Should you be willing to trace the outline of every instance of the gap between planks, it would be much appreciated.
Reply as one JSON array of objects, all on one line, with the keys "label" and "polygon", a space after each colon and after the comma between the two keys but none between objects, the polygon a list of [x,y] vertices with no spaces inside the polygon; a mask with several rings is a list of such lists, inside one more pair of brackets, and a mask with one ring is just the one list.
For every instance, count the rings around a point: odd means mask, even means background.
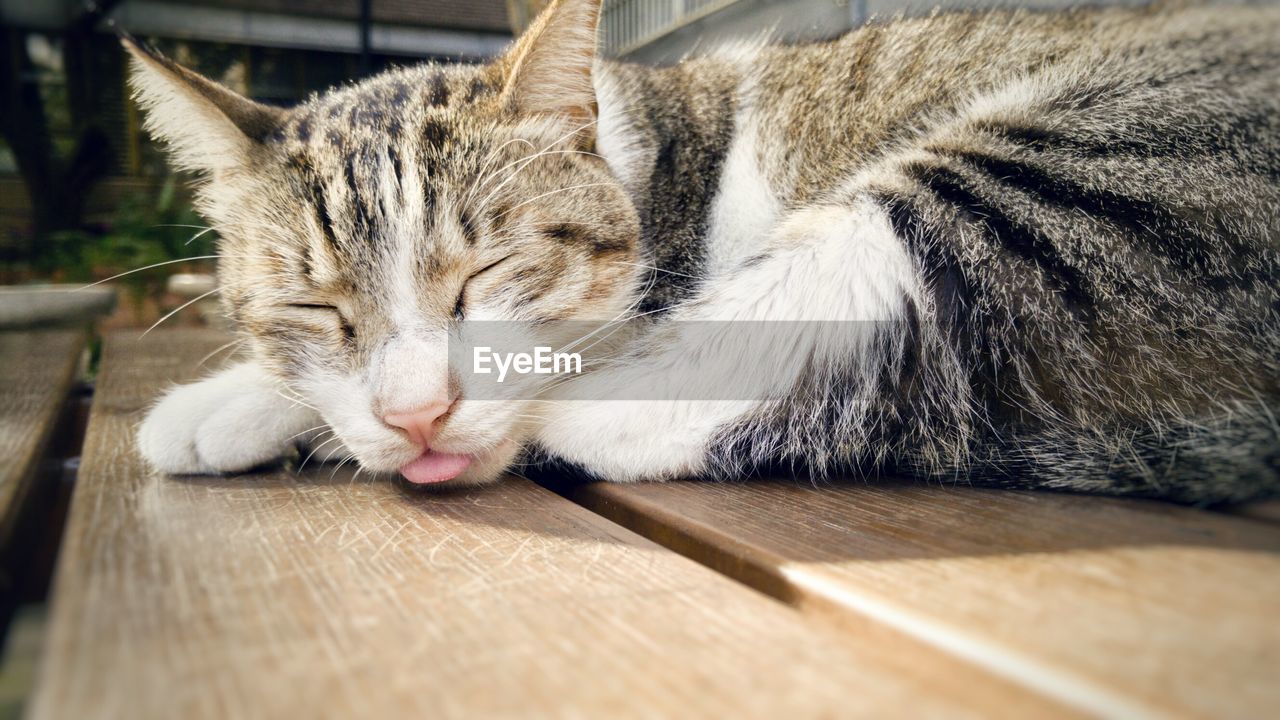
[{"label": "gap between planks", "polygon": [[53,433],[74,385],[84,346],[86,333],[78,330],[0,330],[0,459],[0,544],[7,544],[12,538],[36,478],[38,466],[51,444]]}]

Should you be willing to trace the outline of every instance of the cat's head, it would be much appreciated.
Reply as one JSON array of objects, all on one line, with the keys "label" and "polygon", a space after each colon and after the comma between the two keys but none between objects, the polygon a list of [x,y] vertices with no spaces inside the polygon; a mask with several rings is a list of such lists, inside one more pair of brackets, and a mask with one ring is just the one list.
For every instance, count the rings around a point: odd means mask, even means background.
[{"label": "cat's head", "polygon": [[376,471],[405,470],[410,479],[424,481],[453,476],[462,483],[494,479],[511,461],[537,412],[527,407],[531,389],[513,384],[509,401],[467,398],[464,380],[448,368],[445,347],[464,320],[543,321],[612,318],[624,311],[636,291],[638,224],[635,209],[602,158],[594,154],[596,101],[592,78],[600,0],[560,0],[552,4],[505,56],[484,66],[426,66],[397,70],[329,92],[288,111],[257,104],[126,40],[133,64],[132,83],[153,134],[165,141],[174,165],[203,173],[198,206],[221,238],[219,268],[222,299],[255,356],[282,380],[287,391],[318,410],[362,465]]}]

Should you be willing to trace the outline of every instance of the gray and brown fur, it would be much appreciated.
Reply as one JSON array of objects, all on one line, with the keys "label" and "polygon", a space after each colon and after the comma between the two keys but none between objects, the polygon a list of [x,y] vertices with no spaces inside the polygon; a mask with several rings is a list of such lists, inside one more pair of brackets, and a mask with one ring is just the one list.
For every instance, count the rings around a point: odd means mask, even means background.
[{"label": "gray and brown fur", "polygon": [[[815,473],[891,470],[937,479],[1160,496],[1193,502],[1243,499],[1280,490],[1280,285],[1280,14],[1269,8],[1160,9],[1053,12],[971,12],[874,23],[827,43],[738,49],[659,69],[597,62],[595,80],[625,124],[626,158],[598,158],[589,121],[587,102],[553,123],[534,88],[576,79],[520,78],[531,44],[486,67],[422,67],[395,71],[277,113],[204,92],[252,141],[228,145],[259,169],[249,177],[232,165],[185,162],[209,173],[201,205],[222,233],[227,305],[258,351],[285,375],[314,363],[360,363],[361,349],[385,332],[379,278],[404,257],[387,249],[412,207],[423,316],[441,324],[457,313],[466,279],[500,257],[515,257],[487,282],[512,298],[514,319],[580,318],[633,302],[650,313],[696,297],[707,274],[709,216],[743,107],[751,109],[763,134],[756,160],[785,213],[870,196],[888,213],[928,291],[884,342],[877,377],[847,377],[840,367],[816,368],[781,407],[724,430],[711,452],[726,473],[757,465],[795,464]],[[531,156],[521,137],[566,150],[538,158],[494,196],[471,192],[489,169]],[[870,382],[879,389],[877,404],[853,418],[845,391]],[[152,99],[154,131],[175,143],[179,164],[195,150],[182,147]],[[299,296],[342,307],[341,323],[308,312]],[[547,189],[600,182],[523,205]],[[647,283],[630,262],[659,268]],[[166,62],[134,47],[139,64]]]},{"label": "gray and brown fur", "polygon": [[[581,146],[591,127],[563,125],[515,113],[503,92],[509,68],[499,64],[487,66],[426,65],[394,71],[314,97],[289,111],[276,111],[233,96],[208,94],[228,117],[253,119],[238,128],[254,141],[244,149],[254,173],[187,162],[183,148],[172,149],[179,165],[207,172],[198,194],[199,207],[221,236],[222,300],[258,356],[287,376],[323,364],[360,365],[389,332],[384,279],[405,261],[399,248],[411,242],[418,282],[425,290],[417,300],[427,324],[441,325],[465,315],[467,279],[493,266],[484,283],[509,297],[513,320],[538,322],[613,314],[615,299],[630,288],[636,269],[617,261],[634,260],[635,218],[600,158]],[[157,63],[191,78],[198,89],[211,84],[127,38],[126,43],[138,63]],[[159,114],[170,109],[151,102],[149,124],[154,134],[175,143]],[[528,204],[523,201],[547,188],[594,184]],[[340,323],[310,307],[332,305],[342,310]],[[521,170],[509,183],[499,170],[515,165]],[[534,159],[530,148],[552,145],[554,150]],[[405,228],[405,217],[421,215],[414,226]]]},{"label": "gray and brown fur", "polygon": [[[1274,10],[1216,8],[1178,12],[1164,10],[964,13],[870,25],[831,43],[764,50],[740,73],[758,76],[756,100],[776,147],[759,158],[789,207],[840,201],[854,177],[887,208],[932,291],[929,306],[914,308],[908,348],[885,359],[883,403],[871,428],[862,420],[856,440],[823,431],[840,425],[840,383],[824,376],[776,415],[727,433],[725,462],[795,462],[812,469],[885,465],[930,477],[1173,497],[1185,500],[1241,499],[1280,488],[1280,440],[1275,417],[1280,389],[1280,17]],[[800,399],[816,396],[829,406],[818,412]],[[1016,102],[999,102],[1017,86]]]}]

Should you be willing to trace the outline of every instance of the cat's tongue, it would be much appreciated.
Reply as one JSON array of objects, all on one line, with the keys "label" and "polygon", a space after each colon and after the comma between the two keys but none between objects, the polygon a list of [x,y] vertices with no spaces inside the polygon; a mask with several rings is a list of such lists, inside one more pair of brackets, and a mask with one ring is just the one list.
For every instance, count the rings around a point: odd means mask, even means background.
[{"label": "cat's tongue", "polygon": [[408,481],[417,484],[426,484],[443,482],[454,479],[464,471],[470,464],[473,458],[469,455],[460,455],[439,453],[428,450],[416,459],[399,468],[401,473]]}]

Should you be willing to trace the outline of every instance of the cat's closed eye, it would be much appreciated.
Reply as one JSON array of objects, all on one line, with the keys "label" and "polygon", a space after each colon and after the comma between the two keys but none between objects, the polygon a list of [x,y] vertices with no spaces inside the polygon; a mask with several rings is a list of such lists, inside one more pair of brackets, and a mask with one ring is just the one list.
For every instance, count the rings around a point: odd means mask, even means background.
[{"label": "cat's closed eye", "polygon": [[508,256],[489,264],[474,272],[468,276],[458,294],[453,311],[453,315],[456,320],[462,320],[465,315],[466,305],[466,294],[468,286],[478,277],[490,271],[510,259],[512,256]]},{"label": "cat's closed eye", "polygon": [[317,303],[291,303],[286,306],[292,309],[318,313],[326,313],[330,314],[337,319],[345,340],[349,342],[354,342],[356,335],[354,326],[348,321],[346,317],[336,306]]}]

